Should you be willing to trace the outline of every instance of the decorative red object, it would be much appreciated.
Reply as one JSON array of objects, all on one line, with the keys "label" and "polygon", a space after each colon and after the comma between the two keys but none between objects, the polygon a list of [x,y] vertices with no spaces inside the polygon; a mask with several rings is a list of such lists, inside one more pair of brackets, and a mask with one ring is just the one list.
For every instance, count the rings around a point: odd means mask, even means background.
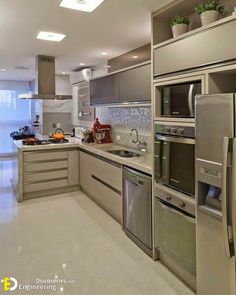
[{"label": "decorative red object", "polygon": [[112,143],[111,137],[110,132],[111,134],[111,125],[99,124],[101,125],[97,127],[95,136],[94,137],[96,143],[101,144],[108,143]]}]

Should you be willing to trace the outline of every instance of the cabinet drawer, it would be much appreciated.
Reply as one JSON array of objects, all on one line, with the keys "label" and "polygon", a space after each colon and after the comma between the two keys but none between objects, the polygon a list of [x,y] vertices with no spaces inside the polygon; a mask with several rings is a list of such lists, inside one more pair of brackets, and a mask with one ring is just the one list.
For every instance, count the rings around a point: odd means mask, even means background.
[{"label": "cabinet drawer", "polygon": [[97,177],[110,185],[116,189],[120,191],[122,190],[122,172],[121,167],[113,165],[105,160],[100,159],[94,156],[81,152],[80,154],[81,168],[81,172],[84,173],[84,172],[88,174],[89,175],[93,175]]},{"label": "cabinet drawer", "polygon": [[43,161],[58,160],[63,159],[67,159],[68,154],[66,151],[54,152],[56,151],[50,152],[46,151],[48,152],[28,152],[24,153],[24,161],[26,162]]},{"label": "cabinet drawer", "polygon": [[58,169],[67,168],[68,166],[68,161],[66,160],[64,161],[47,162],[39,163],[32,163],[24,164],[24,171],[27,172],[45,171],[51,170],[56,169],[54,170]]},{"label": "cabinet drawer", "polygon": [[24,183],[32,182],[37,181],[45,181],[62,178],[67,178],[68,176],[68,171],[66,170],[61,170],[57,171],[43,172],[35,173],[25,174],[24,177]]},{"label": "cabinet drawer", "polygon": [[112,190],[93,178],[91,178],[90,196],[103,208],[109,213],[117,220],[121,223],[122,209],[122,200],[121,195]]},{"label": "cabinet drawer", "polygon": [[62,179],[64,180],[57,180],[48,182],[44,182],[28,184],[24,184],[24,193],[28,193],[33,192],[46,190],[59,188],[62,187],[66,187],[68,183],[67,179]]}]

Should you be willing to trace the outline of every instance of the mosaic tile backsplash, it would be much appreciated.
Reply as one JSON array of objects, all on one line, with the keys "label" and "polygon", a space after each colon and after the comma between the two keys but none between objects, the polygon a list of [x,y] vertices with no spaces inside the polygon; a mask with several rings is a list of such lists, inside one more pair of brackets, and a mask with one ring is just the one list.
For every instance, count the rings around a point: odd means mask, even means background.
[{"label": "mosaic tile backsplash", "polygon": [[141,133],[139,134],[151,135],[151,107],[132,107],[114,108],[96,108],[96,117],[100,118],[101,123],[108,124],[112,125],[113,131],[125,131],[135,128]]},{"label": "mosaic tile backsplash", "polygon": [[[114,143],[120,144],[134,149],[138,149],[137,145],[136,145],[131,142],[132,138],[130,135],[131,128],[136,128],[139,133],[139,140],[147,142],[148,153],[152,151],[151,128],[152,124],[151,123],[151,107],[132,107],[114,108],[110,108],[96,108],[96,117],[98,117],[101,123],[106,124],[110,124],[112,127],[112,139]],[[117,136],[119,136],[120,140],[117,139]]]}]

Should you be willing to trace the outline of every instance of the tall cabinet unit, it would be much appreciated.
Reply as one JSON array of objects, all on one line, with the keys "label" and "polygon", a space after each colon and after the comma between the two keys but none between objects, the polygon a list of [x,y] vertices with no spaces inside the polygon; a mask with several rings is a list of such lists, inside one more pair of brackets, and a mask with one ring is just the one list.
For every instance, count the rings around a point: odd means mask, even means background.
[{"label": "tall cabinet unit", "polygon": [[[153,181],[153,195],[154,257],[159,259],[179,277],[193,289],[197,290],[197,295],[205,295],[201,286],[208,286],[211,274],[204,276],[200,275],[198,267],[193,268],[190,272],[195,281],[189,284],[188,275],[180,265],[178,259],[174,261],[174,255],[164,255],[161,245],[167,244],[171,254],[175,252],[181,256],[180,242],[177,248],[167,234],[163,234],[162,229],[171,222],[171,218],[166,219],[158,217],[168,213],[168,205],[171,201],[168,194],[163,194],[160,189],[161,185],[156,179],[156,164],[165,160],[155,156],[160,148],[155,131],[157,125],[162,127],[162,138],[167,130],[177,140],[184,134],[178,134],[177,127],[182,126],[186,128],[195,126],[195,115],[193,109],[190,116],[181,115],[182,108],[190,104],[194,105],[193,100],[196,94],[236,93],[236,43],[234,38],[236,26],[236,16],[232,14],[236,1],[228,0],[224,1],[225,10],[220,20],[205,26],[201,26],[200,18],[193,9],[199,4],[199,0],[180,0],[174,1],[152,14],[152,100],[154,140],[154,153],[153,166],[154,170]],[[196,266],[198,266],[200,261],[207,261],[207,256],[211,249],[200,250],[198,238],[207,233],[201,223],[202,216],[197,209],[197,194],[194,200],[196,225],[192,226],[191,233],[187,233],[187,228],[184,223],[181,228],[189,238],[193,237],[193,231],[196,238]],[[173,38],[170,21],[176,15],[188,16],[190,20],[189,31],[177,37]],[[208,239],[215,240],[214,231],[207,231]],[[167,190],[181,197],[182,192],[174,192],[173,187],[168,187]],[[168,158],[170,151],[167,147],[163,147],[167,154],[163,156]],[[235,290],[228,290],[226,295],[235,295]],[[164,206],[160,206],[160,198],[165,200]],[[194,93],[193,88],[197,89],[195,84],[202,85]],[[216,290],[207,289],[213,294]],[[181,100],[185,96],[185,105]],[[178,225],[175,220],[173,227]],[[218,292],[223,289],[219,287]],[[177,149],[177,144],[173,149]]]}]

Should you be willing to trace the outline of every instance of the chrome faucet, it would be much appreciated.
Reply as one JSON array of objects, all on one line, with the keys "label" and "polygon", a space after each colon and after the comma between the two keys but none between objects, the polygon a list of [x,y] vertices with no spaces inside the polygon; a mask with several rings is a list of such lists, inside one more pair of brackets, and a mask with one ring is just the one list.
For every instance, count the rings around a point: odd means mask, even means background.
[{"label": "chrome faucet", "polygon": [[147,142],[143,141],[145,142],[141,142],[139,139],[138,130],[134,128],[132,129],[131,130],[130,136],[132,136],[135,131],[136,135],[136,139],[132,139],[132,143],[136,144],[141,151],[143,152],[147,152]]},{"label": "chrome faucet", "polygon": [[135,131],[136,135],[136,140],[132,139],[132,143],[137,144],[138,144],[139,141],[138,136],[138,130],[134,128],[132,129],[131,130],[130,136],[132,136],[134,131]]}]

